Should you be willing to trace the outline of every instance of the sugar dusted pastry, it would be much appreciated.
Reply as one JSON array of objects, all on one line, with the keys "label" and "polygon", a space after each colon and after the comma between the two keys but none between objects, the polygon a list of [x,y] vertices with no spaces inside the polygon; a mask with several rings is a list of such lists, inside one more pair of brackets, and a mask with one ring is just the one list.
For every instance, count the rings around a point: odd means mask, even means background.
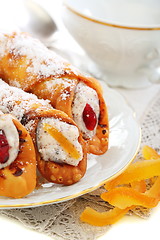
[{"label": "sugar dusted pastry", "polygon": [[37,156],[37,162],[38,168],[41,174],[49,181],[56,183],[60,183],[65,185],[69,185],[74,183],[78,181],[82,178],[85,173],[86,169],[86,152],[84,142],[78,128],[74,122],[64,113],[58,110],[53,109],[49,102],[45,100],[39,100],[35,95],[27,93],[20,89],[10,86],[1,80],[0,81],[0,110],[6,113],[10,113],[14,116],[26,127],[30,134],[34,142]]},{"label": "sugar dusted pastry", "polygon": [[83,75],[68,63],[58,56],[52,51],[48,50],[44,45],[37,40],[24,33],[14,33],[10,35],[0,34],[0,76],[8,83],[13,86],[19,87],[28,92],[36,94],[39,98],[48,99],[50,100],[53,107],[63,111],[76,122],[83,135],[83,137],[88,143],[88,151],[98,155],[103,154],[108,148],[108,120],[107,109],[102,94],[102,90],[97,80]]},{"label": "sugar dusted pastry", "polygon": [[0,111],[0,196],[4,196],[14,198],[19,198],[23,197],[27,195],[33,191],[36,185],[36,158],[34,146],[31,138],[29,134],[25,128],[18,120],[14,118],[9,114],[4,114]]}]

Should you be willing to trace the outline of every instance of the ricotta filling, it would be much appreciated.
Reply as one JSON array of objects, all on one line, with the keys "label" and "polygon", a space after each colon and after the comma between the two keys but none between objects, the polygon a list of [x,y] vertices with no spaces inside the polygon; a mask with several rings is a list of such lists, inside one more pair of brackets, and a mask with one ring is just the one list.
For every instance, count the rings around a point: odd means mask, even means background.
[{"label": "ricotta filling", "polygon": [[[81,82],[77,84],[77,86],[75,92],[74,100],[72,106],[72,110],[73,118],[80,130],[83,134],[83,137],[87,139],[91,139],[96,133],[96,129],[97,127],[100,110],[99,107],[99,99],[97,94],[95,90],[89,87],[85,84],[82,82]],[[83,120],[83,112],[86,105],[87,104],[89,104],[92,108],[96,115],[97,119],[97,123],[94,129],[92,130],[88,130]]]},{"label": "ricotta filling", "polygon": [[[76,126],[63,122],[58,119],[52,118],[44,118],[38,123],[37,132],[37,142],[38,150],[42,157],[44,161],[53,161],[59,163],[66,163],[70,165],[77,166],[82,159],[83,158],[83,154],[82,147],[78,140],[79,134],[78,128]],[[44,130],[44,126],[45,124],[49,124],[50,126],[55,128],[65,136],[69,142],[73,144],[74,148],[75,147],[79,154],[79,158],[77,159],[71,157],[69,153],[62,147],[58,141],[56,141],[54,137],[50,135],[47,131]]]},{"label": "ricotta filling", "polygon": [[[0,169],[10,165],[17,157],[19,150],[19,135],[17,129],[14,124],[10,115],[6,115],[2,114],[1,116],[0,114],[0,133],[4,132],[5,135],[9,145],[9,159],[4,163],[0,163]],[[1,111],[0,113],[1,115]]]}]

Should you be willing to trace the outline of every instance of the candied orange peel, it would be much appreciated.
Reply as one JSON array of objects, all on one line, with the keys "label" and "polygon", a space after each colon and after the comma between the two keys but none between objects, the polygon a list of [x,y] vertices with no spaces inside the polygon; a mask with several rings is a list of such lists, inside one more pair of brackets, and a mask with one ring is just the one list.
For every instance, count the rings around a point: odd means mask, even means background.
[{"label": "candied orange peel", "polygon": [[142,181],[135,181],[131,183],[130,182],[131,187],[139,192],[144,193],[146,190],[147,189],[145,180],[140,180]]},{"label": "candied orange peel", "polygon": [[132,182],[141,180],[148,179],[155,176],[160,176],[160,158],[156,159],[152,159],[145,161],[139,161],[132,164],[121,174],[116,178],[106,183],[105,188],[108,190],[110,190],[119,185],[132,183]]},{"label": "candied orange peel", "polygon": [[[147,208],[151,208],[156,207],[160,199],[160,155],[152,148],[148,146],[144,146],[142,149],[142,155],[145,161],[141,161],[133,163],[127,168],[125,172],[124,172],[114,179],[106,183],[105,188],[107,191],[101,194],[101,198],[105,201],[109,202],[114,208],[108,211],[104,212],[98,212],[92,208],[88,207],[83,211],[80,217],[81,221],[97,226],[103,226],[115,223],[125,215],[128,211],[132,209],[136,206],[142,206]],[[147,190],[146,185],[146,180],[151,178],[156,177],[149,190]]]},{"label": "candied orange peel", "polygon": [[160,158],[160,156],[154,149],[149,146],[145,145],[142,149],[142,154],[144,158],[145,159],[147,160],[152,159],[156,159]]},{"label": "candied orange peel", "polygon": [[58,142],[68,154],[72,157],[76,159],[79,159],[80,155],[80,154],[72,143],[59,131],[54,127],[46,123],[45,123],[43,127],[45,131],[49,133],[53,138],[55,138]]},{"label": "candied orange peel", "polygon": [[115,207],[115,208],[110,210],[106,212],[98,212],[95,210],[89,207],[87,207],[82,213],[80,217],[81,221],[88,223],[95,226],[101,226],[113,224],[119,220],[121,218],[127,213],[129,209],[131,209],[132,208],[120,209]]},{"label": "candied orange peel", "polygon": [[119,187],[111,190],[102,194],[101,197],[104,200],[108,202],[112,205],[117,207],[121,209],[124,209],[131,206],[142,206],[147,208],[151,208],[155,207],[158,203],[159,199],[154,197],[148,196],[133,189],[128,187]]}]

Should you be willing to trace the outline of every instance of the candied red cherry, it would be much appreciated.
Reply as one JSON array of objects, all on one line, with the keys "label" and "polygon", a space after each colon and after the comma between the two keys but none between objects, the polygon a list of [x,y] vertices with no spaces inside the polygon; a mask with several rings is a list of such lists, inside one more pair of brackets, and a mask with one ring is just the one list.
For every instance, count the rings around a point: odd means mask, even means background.
[{"label": "candied red cherry", "polygon": [[97,123],[97,118],[95,113],[92,107],[87,103],[83,111],[83,120],[87,129],[91,131],[94,130],[95,127]]},{"label": "candied red cherry", "polygon": [[0,163],[5,163],[9,158],[9,145],[6,137],[3,130],[0,130]]}]

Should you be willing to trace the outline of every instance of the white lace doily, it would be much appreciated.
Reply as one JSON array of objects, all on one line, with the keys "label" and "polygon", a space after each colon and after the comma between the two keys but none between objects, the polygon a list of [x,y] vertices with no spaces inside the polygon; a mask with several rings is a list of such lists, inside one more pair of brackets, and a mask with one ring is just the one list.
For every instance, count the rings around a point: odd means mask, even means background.
[{"label": "white lace doily", "polygon": [[[108,230],[109,226],[103,227],[94,227],[84,223],[81,223],[79,219],[80,214],[86,206],[90,206],[99,211],[105,211],[110,210],[111,206],[101,200],[99,196],[101,192],[105,191],[103,186],[95,191],[87,194],[75,199],[62,203],[55,204],[46,206],[42,206],[34,208],[15,209],[5,210],[0,210],[0,214],[9,217],[18,221],[22,223],[27,227],[46,234],[58,240],[95,240],[99,236],[103,234]],[[146,144],[154,148],[159,151],[160,147],[160,92],[154,100],[150,105],[146,111],[141,123],[142,129],[142,141],[141,146],[146,145]],[[149,213],[146,209],[140,208],[136,208],[133,212],[138,215],[142,217],[147,217]]]}]

